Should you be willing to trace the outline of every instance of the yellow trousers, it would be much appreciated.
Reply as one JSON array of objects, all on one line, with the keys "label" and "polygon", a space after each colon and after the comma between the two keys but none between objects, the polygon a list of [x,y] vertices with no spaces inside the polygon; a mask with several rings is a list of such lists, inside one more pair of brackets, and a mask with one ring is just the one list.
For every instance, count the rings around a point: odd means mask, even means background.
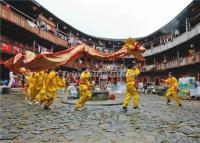
[{"label": "yellow trousers", "polygon": [[91,93],[89,89],[88,91],[88,87],[87,89],[86,85],[80,85],[79,89],[80,87],[79,91],[80,89],[80,97],[78,101],[76,103],[76,108],[80,108],[84,106],[87,100],[89,100],[91,97]]},{"label": "yellow trousers", "polygon": [[26,99],[30,100],[31,98],[31,90],[29,86],[26,86],[25,89],[26,93],[25,96],[26,94]]},{"label": "yellow trousers", "polygon": [[180,103],[181,105],[180,100],[178,96],[178,92],[173,90],[168,90],[166,94],[167,100],[170,100],[170,97],[173,97],[176,101],[179,106]]},{"label": "yellow trousers", "polygon": [[139,98],[137,90],[131,89],[133,90],[128,89],[130,90],[126,90],[126,96],[123,103],[123,107],[126,107],[126,109],[128,105],[131,98],[132,96],[133,98],[133,104],[135,108],[139,106],[138,105]]},{"label": "yellow trousers", "polygon": [[37,96],[38,91],[35,91],[37,90],[33,87],[26,87],[26,98],[31,101],[35,100],[36,94]]},{"label": "yellow trousers", "polygon": [[45,101],[45,106],[48,107],[50,107],[55,99],[56,92],[54,91],[50,92],[52,91],[47,91],[49,92],[44,92],[46,93],[40,92],[38,95],[37,93],[36,100],[40,102],[40,103],[44,103]]}]

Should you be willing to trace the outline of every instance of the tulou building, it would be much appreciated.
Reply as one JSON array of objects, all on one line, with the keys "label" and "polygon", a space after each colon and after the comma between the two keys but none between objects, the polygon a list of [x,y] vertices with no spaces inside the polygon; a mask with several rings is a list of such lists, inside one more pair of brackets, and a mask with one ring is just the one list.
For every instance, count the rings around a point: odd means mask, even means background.
[{"label": "tulou building", "polygon": [[[0,19],[1,23],[0,42],[0,50],[1,54],[0,58],[1,68],[1,79],[8,78],[8,70],[3,65],[4,62],[18,53],[22,53],[25,51],[30,51],[38,54],[55,52],[64,50],[74,45],[85,43],[102,52],[111,52],[119,50],[123,45],[125,39],[111,39],[93,36],[82,32],[67,23],[56,16],[34,0],[20,1],[0,0]],[[145,61],[137,64],[141,67],[142,74],[138,79],[144,83],[151,82],[159,83],[161,78],[165,78],[168,72],[170,71],[174,73],[176,77],[193,76],[200,82],[200,1],[194,0],[173,19],[168,23],[153,33],[144,37],[136,38],[146,49],[145,53],[142,55],[145,57]],[[67,64],[62,67],[65,70],[72,71],[80,69],[83,65],[90,65],[93,71],[100,69],[110,71],[124,71],[128,57],[113,61],[106,61],[82,55],[82,56]],[[120,80],[115,77],[115,80]]]}]

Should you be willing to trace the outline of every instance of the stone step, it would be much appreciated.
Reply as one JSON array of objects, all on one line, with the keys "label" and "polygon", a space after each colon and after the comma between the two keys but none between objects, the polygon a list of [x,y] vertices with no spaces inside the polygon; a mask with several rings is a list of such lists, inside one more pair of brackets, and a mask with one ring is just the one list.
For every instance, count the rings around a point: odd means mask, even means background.
[{"label": "stone step", "polygon": [[23,88],[11,88],[7,86],[0,86],[0,93],[3,94],[25,94],[25,89]]},{"label": "stone step", "polygon": [[3,94],[10,94],[10,88],[6,86],[1,86],[0,89],[0,93]]}]

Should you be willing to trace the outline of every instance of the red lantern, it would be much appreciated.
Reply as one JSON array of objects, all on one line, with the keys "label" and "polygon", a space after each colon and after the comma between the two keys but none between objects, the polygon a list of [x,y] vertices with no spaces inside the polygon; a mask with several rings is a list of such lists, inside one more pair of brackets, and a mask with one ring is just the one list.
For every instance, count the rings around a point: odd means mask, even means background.
[{"label": "red lantern", "polygon": [[115,100],[115,95],[110,95],[110,100]]},{"label": "red lantern", "polygon": [[17,54],[18,53],[18,49],[19,48],[15,47],[13,49],[14,54]]},{"label": "red lantern", "polygon": [[11,45],[3,43],[2,42],[1,49],[3,52],[10,53],[11,51]]}]

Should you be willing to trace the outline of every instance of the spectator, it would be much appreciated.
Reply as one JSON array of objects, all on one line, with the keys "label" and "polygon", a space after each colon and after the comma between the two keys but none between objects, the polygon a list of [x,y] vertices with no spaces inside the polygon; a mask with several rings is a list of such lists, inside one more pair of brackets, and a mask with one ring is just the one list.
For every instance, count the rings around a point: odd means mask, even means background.
[{"label": "spectator", "polygon": [[67,95],[68,97],[66,98],[71,99],[77,99],[78,94],[77,91],[77,90],[74,84],[72,83],[68,86],[67,91]]},{"label": "spectator", "polygon": [[18,76],[15,76],[13,72],[11,70],[9,73],[9,82],[8,87],[10,87],[10,89],[15,81],[15,79],[14,78]]}]

